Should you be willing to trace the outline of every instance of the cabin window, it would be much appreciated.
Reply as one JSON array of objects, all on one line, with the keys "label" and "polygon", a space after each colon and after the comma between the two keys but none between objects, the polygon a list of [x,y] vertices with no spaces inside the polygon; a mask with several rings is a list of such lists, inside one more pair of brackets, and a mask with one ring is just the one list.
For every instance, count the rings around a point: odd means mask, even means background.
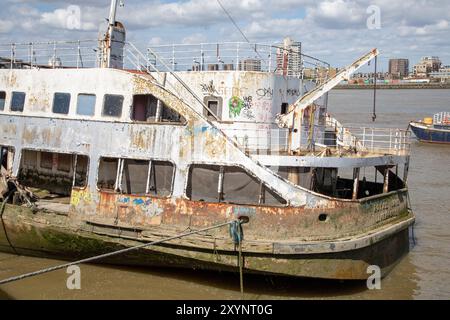
[{"label": "cabin window", "polygon": [[[5,170],[9,170],[12,168],[12,164],[14,156],[14,148],[12,147],[4,146],[0,146],[0,175],[3,174],[4,169]],[[0,196],[1,198],[1,193]]]},{"label": "cabin window", "polygon": [[222,101],[223,101],[221,97],[209,96],[204,98],[204,102],[208,109],[204,108],[203,115],[205,115],[208,119],[212,121],[221,120],[222,110]]},{"label": "cabin window", "polygon": [[243,169],[239,167],[210,165],[192,165],[189,172],[187,191],[186,191],[188,198],[194,201],[219,202],[231,203],[247,205],[266,205],[281,206],[286,204],[285,200],[266,186],[266,185]]},{"label": "cabin window", "polygon": [[174,172],[174,167],[172,163],[165,161],[142,160],[109,158],[102,158],[100,162],[98,182],[98,188],[101,190],[113,190],[125,194],[147,194],[164,197],[169,196],[172,192],[172,188]]},{"label": "cabin window", "polygon": [[288,109],[289,105],[288,103],[282,103],[281,108],[281,112],[279,113],[283,114],[287,114],[288,113]]},{"label": "cabin window", "polygon": [[48,194],[54,194],[64,196],[69,196],[73,187],[85,187],[87,184],[88,160],[87,156],[72,154],[49,152],[30,150],[23,150],[22,154],[22,158],[19,170],[19,182],[23,185],[30,188],[40,196],[48,197]]},{"label": "cabin window", "polygon": [[27,166],[37,166],[38,161],[37,160],[38,152],[33,151],[29,150],[23,150],[22,156],[23,158],[23,163]]},{"label": "cabin window", "polygon": [[71,95],[68,93],[56,93],[54,94],[53,103],[53,113],[62,114],[68,114],[69,112],[70,103]]},{"label": "cabin window", "polygon": [[89,116],[93,116],[95,114],[95,110],[96,96],[93,94],[79,94],[78,96],[77,105],[77,109],[76,113],[79,115]]},{"label": "cabin window", "polygon": [[151,170],[149,178],[149,188],[148,193],[159,196],[164,197],[168,196],[172,193],[172,189],[174,173],[174,166],[171,162],[163,161],[151,161]]},{"label": "cabin window", "polygon": [[126,194],[145,194],[147,189],[147,179],[149,167],[149,161],[135,160],[125,159],[123,162],[123,169],[121,187],[122,192]]},{"label": "cabin window", "polygon": [[6,92],[2,91],[0,91],[0,111],[3,111],[4,109],[6,97]]},{"label": "cabin window", "polygon": [[21,92],[12,92],[11,104],[10,109],[12,111],[19,112],[23,112],[24,108],[25,100],[25,93]]},{"label": "cabin window", "polygon": [[104,116],[115,117],[120,118],[122,114],[122,110],[124,98],[122,95],[114,95],[106,94],[104,98],[104,102],[102,114]]},{"label": "cabin window", "polygon": [[40,155],[40,167],[45,169],[49,169],[51,170],[53,166],[53,153],[47,152],[41,152]]},{"label": "cabin window", "polygon": [[159,99],[152,95],[134,95],[133,98],[133,103],[131,113],[131,120],[135,121],[146,122],[185,122],[184,118],[178,113],[170,108]]},{"label": "cabin window", "polygon": [[202,165],[193,165],[190,170],[188,180],[187,194],[188,198],[194,201],[219,202],[219,193],[217,188],[219,181],[220,170],[220,166]]},{"label": "cabin window", "polygon": [[101,190],[115,190],[118,168],[119,163],[119,159],[111,158],[101,158],[99,163],[98,174],[97,187]]}]

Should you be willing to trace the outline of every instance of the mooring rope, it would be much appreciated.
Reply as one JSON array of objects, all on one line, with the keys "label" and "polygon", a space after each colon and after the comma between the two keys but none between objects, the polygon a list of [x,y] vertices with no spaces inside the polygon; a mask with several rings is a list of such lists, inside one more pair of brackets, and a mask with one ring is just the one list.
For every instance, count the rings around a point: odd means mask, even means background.
[{"label": "mooring rope", "polygon": [[9,193],[7,197],[3,200],[0,210],[0,218],[5,237],[9,245],[12,249],[15,254],[18,255],[18,253],[15,248],[12,244],[9,238],[4,221],[3,216],[6,204],[8,201],[12,193]]},{"label": "mooring rope", "polygon": [[79,264],[86,263],[120,254],[139,249],[162,243],[195,234],[219,228],[236,223],[237,222],[240,226],[240,221],[233,220],[223,223],[194,231],[192,231],[156,241],[139,245],[100,255],[56,266],[24,274],[17,276],[11,277],[0,281],[0,285],[5,284],[16,281],[35,276],[65,268],[70,266]]}]

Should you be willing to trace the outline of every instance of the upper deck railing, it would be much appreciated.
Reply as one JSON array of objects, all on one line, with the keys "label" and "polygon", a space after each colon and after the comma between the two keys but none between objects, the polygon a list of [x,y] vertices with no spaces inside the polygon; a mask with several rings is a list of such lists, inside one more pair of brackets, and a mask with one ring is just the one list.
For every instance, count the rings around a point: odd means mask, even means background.
[{"label": "upper deck railing", "polygon": [[[239,42],[159,45],[155,46],[134,45],[126,42],[123,51],[124,69],[147,69],[151,71],[158,70],[162,72],[173,71],[242,71],[271,72],[279,74],[288,75],[320,81],[328,76],[329,65],[325,62],[310,56],[274,45],[260,44],[252,44]],[[91,68],[100,66],[102,52],[99,40],[80,40],[78,41],[59,41],[0,44],[0,68],[31,68],[35,67],[48,68]]]},{"label": "upper deck railing", "polygon": [[[152,52],[157,54],[172,70],[179,71],[228,71],[232,70],[264,72],[269,72],[300,77],[306,77],[317,78],[321,76],[325,77],[329,64],[316,58],[304,54],[299,51],[295,51],[276,45],[240,42],[224,42],[220,43],[181,44],[163,45],[154,45],[149,47],[148,54],[149,61],[158,66],[157,60],[153,57]],[[305,70],[310,71],[305,74]]]},{"label": "upper deck railing", "polygon": [[[343,154],[344,150],[349,150],[351,154],[379,156],[389,155],[406,156],[410,154],[410,144],[411,132],[406,130],[391,128],[349,127],[344,127],[337,122],[327,121],[326,125],[315,125],[313,133],[310,132],[309,128],[301,128],[300,137],[302,148],[298,151],[305,152],[314,150],[317,151],[327,148],[339,154]],[[234,126],[230,128],[222,128],[224,132],[236,141],[243,150],[250,153],[266,154],[285,154],[289,153],[290,147],[289,129],[271,128],[273,129],[255,129],[242,126]]]}]

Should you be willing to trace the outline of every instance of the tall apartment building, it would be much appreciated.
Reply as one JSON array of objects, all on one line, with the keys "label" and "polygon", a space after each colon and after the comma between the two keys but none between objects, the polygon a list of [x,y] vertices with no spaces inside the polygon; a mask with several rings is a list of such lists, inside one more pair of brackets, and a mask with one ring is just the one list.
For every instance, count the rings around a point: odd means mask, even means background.
[{"label": "tall apartment building", "polygon": [[389,62],[389,74],[391,78],[396,79],[400,79],[408,76],[409,74],[409,60],[407,59],[390,59]]},{"label": "tall apartment building", "polygon": [[302,73],[303,65],[301,53],[301,42],[297,42],[292,40],[292,39],[288,37],[283,40],[283,42],[277,50],[277,74],[301,77]]}]

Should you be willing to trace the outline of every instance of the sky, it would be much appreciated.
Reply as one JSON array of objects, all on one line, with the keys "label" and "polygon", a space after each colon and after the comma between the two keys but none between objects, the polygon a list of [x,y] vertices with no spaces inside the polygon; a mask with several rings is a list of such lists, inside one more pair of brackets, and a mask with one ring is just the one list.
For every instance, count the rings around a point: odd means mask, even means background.
[{"label": "sky", "polygon": [[[423,56],[439,56],[444,64],[450,64],[450,1],[446,0],[243,0],[220,0],[244,33],[251,42],[268,44],[280,42],[286,35],[302,43],[303,52],[329,62],[336,67],[347,65],[363,54],[376,47],[380,50],[379,71],[387,71],[389,58],[409,58],[411,67]],[[187,0],[183,1],[155,0],[123,0],[124,5],[118,9],[117,19],[125,24],[128,40],[134,43],[156,45],[161,44],[236,41],[245,40],[215,0]],[[95,39],[109,14],[110,0],[82,0],[78,1],[52,0],[0,0],[0,43],[61,40]]]}]

